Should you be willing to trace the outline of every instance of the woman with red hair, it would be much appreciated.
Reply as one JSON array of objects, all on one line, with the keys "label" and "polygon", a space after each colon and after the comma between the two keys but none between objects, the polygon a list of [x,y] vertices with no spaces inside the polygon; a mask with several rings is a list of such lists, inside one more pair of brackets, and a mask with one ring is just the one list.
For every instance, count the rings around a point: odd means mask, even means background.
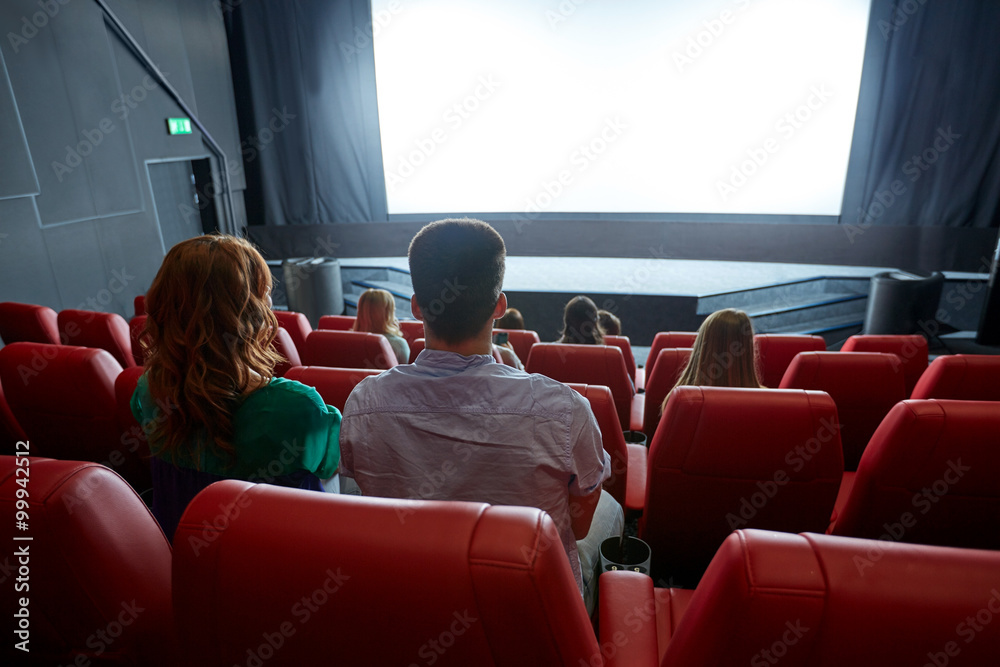
[{"label": "woman with red hair", "polygon": [[246,240],[226,235],[206,235],[180,242],[169,251],[146,297],[147,321],[141,338],[148,357],[130,406],[146,433],[153,458],[153,512],[169,539],[189,501],[203,488],[218,479],[233,478],[322,491],[321,481],[335,476],[339,463],[339,432],[341,416],[337,409],[326,405],[314,388],[273,376],[273,367],[282,360],[271,346],[279,326],[270,306],[271,274],[260,253]]}]

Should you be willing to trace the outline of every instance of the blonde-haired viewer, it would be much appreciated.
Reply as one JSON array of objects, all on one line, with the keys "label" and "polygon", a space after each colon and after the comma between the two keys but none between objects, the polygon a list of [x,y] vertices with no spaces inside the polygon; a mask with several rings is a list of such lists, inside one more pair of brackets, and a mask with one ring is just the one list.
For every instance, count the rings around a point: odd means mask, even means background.
[{"label": "blonde-haired viewer", "polygon": [[[758,379],[753,327],[751,320],[745,312],[734,309],[724,309],[710,314],[700,327],[688,362],[674,386],[686,385],[755,388],[763,388]],[[664,409],[669,398],[669,393],[660,410]]]},{"label": "blonde-haired viewer", "polygon": [[372,288],[362,293],[358,300],[356,321],[351,330],[355,331],[375,333],[383,335],[390,344],[399,364],[404,364],[408,363],[410,351],[408,344],[403,337],[395,313],[395,305],[394,298],[391,293],[385,290]]}]

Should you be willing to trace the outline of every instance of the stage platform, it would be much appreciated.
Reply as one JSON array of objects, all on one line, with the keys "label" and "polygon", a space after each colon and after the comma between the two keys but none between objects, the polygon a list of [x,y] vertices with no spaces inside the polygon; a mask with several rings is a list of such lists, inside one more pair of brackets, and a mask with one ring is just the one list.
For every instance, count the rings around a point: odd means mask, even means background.
[{"label": "stage platform", "polygon": [[[806,264],[660,259],[509,256],[503,288],[511,305],[523,313],[527,328],[537,331],[544,342],[558,338],[564,304],[579,293],[593,298],[598,306],[616,314],[623,321],[623,333],[629,336],[635,347],[649,346],[656,331],[695,330],[709,313],[732,306],[749,312],[758,332],[823,334],[831,347],[862,328],[871,276],[896,267],[864,267]],[[348,313],[353,313],[357,295],[371,286],[387,289],[397,297],[397,315],[409,317],[409,299],[412,293],[406,257],[339,258]],[[947,272],[938,315],[948,330],[976,330],[984,296],[987,274]],[[279,307],[283,297],[279,288],[274,296]]]}]

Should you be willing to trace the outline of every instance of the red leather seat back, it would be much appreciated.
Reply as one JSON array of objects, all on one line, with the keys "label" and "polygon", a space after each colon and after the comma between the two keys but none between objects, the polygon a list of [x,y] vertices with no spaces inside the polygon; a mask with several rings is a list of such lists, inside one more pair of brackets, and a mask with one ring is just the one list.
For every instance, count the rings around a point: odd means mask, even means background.
[{"label": "red leather seat back", "polygon": [[629,376],[634,382],[636,377],[636,364],[630,343],[630,339],[626,336],[606,335],[604,339],[606,345],[613,345],[621,349]]},{"label": "red leather seat back", "polygon": [[14,454],[15,450],[15,443],[19,441],[25,441],[27,437],[23,430],[11,411],[8,404],[2,388],[2,383],[0,383],[0,439],[0,453],[5,454]]},{"label": "red leather seat back", "polygon": [[[993,615],[1000,605],[996,574],[1000,569],[1000,553],[895,544],[884,541],[855,540],[814,534],[797,535],[742,529],[726,539],[696,590],[666,650],[662,664],[701,667],[712,665],[779,665],[786,667],[849,665],[853,667],[883,667],[887,665],[947,665],[960,651],[960,664],[980,665],[993,664],[1000,653],[1000,628],[995,621],[977,633],[972,628],[978,613]],[[610,573],[617,577],[640,576],[627,573]]]},{"label": "red leather seat back", "polygon": [[826,351],[825,340],[821,336],[809,335],[777,334],[756,334],[755,339],[755,346],[758,359],[758,374],[761,384],[770,388],[778,388],[785,372],[796,355],[801,352],[818,351]]},{"label": "red leather seat back", "polygon": [[912,399],[939,399],[1000,401],[1000,356],[980,355],[949,355],[937,357],[927,368],[917,383],[911,395]]},{"label": "red leather seat back", "polygon": [[132,354],[134,359],[138,365],[143,365],[146,359],[146,355],[142,348],[140,340],[146,324],[147,316],[146,314],[134,316],[129,322],[130,342]]},{"label": "red leather seat back", "polygon": [[[390,665],[433,664],[442,667],[477,665],[578,665],[600,650],[552,520],[538,509],[493,506],[477,503],[397,500],[326,494],[225,479],[205,489],[189,504],[175,535],[173,586],[175,612],[186,665],[245,664],[248,650],[275,648],[281,664],[304,665],[333,654],[338,665]],[[217,528],[206,541],[204,520]]]},{"label": "red leather seat back", "polygon": [[351,330],[356,322],[356,317],[348,315],[325,315],[320,317],[318,324],[318,329],[325,330]]},{"label": "red leather seat back", "polygon": [[91,348],[21,342],[12,344],[0,349],[0,377],[12,412],[30,439],[33,453],[63,460],[94,461],[111,467],[141,490],[147,488],[150,476],[148,459],[143,458],[140,450],[123,444],[116,414],[115,382],[122,369],[107,351]]},{"label": "red leather seat back", "polygon": [[133,306],[134,304],[134,316],[146,315],[145,302],[145,295],[137,295],[134,299]]},{"label": "red leather seat back", "polygon": [[352,368],[388,369],[397,365],[397,359],[387,339],[380,334],[350,331],[316,330],[308,335],[305,352],[301,356],[304,365]]},{"label": "red leather seat back", "polygon": [[420,352],[425,349],[425,339],[421,337],[414,340],[410,345],[410,350],[409,363],[413,363],[416,359]]},{"label": "red leather seat back", "polygon": [[307,336],[313,331],[308,319],[304,314],[292,311],[273,311],[281,327],[285,329],[289,334],[300,356],[304,354]]},{"label": "red leather seat back", "polygon": [[0,336],[5,344],[9,344],[22,341],[55,344],[60,343],[56,312],[50,308],[38,305],[13,302],[1,302],[0,307]]},{"label": "red leather seat back", "polygon": [[399,326],[404,338],[410,346],[415,339],[424,337],[424,325],[422,321],[416,320],[399,320]]},{"label": "red leather seat back", "polygon": [[909,397],[918,380],[928,365],[928,347],[927,340],[921,335],[855,335],[848,338],[840,350],[844,352],[878,352],[894,354],[901,360],[901,368],[905,378],[907,397]]},{"label": "red leather seat back", "polygon": [[493,329],[494,333],[507,333],[509,342],[518,358],[524,363],[527,359],[530,353],[531,347],[535,344],[541,342],[537,332],[530,330],[506,329]]},{"label": "red leather seat back", "polygon": [[276,334],[273,344],[274,350],[286,360],[275,366],[274,373],[276,377],[285,377],[290,368],[302,365],[301,359],[289,333],[283,327],[279,327]]},{"label": "red leather seat back", "polygon": [[[17,531],[14,519],[19,490],[17,470],[26,468],[13,457],[3,455],[0,459],[0,511],[4,517],[0,561],[12,568],[8,578],[9,593],[2,596],[3,614],[10,628],[19,595],[14,593],[14,580],[18,567],[18,548],[30,550],[30,589],[22,594],[30,599],[30,655],[14,649],[15,635],[9,634],[0,651],[0,662],[8,665],[25,664],[26,656],[37,660],[31,664],[79,664],[78,655],[100,660],[99,664],[177,665],[170,585],[171,549],[154,518],[133,490],[119,476],[101,465],[75,461],[62,461],[33,457],[28,460],[28,531]],[[14,541],[23,536],[33,536],[33,541]]]},{"label": "red leather seat back", "polygon": [[136,362],[132,354],[132,341],[128,323],[120,316],[114,313],[68,309],[58,312],[58,324],[61,338],[69,345],[96,348],[108,351],[123,368],[135,366]]},{"label": "red leather seat back", "polygon": [[836,404],[841,427],[840,435],[844,454],[845,470],[856,470],[861,456],[871,437],[883,419],[895,404],[906,399],[905,379],[902,373],[900,360],[894,354],[861,352],[807,352],[797,354],[783,377],[780,388],[826,391]]},{"label": "red leather seat back", "polygon": [[692,350],[688,348],[661,348],[657,355],[652,375],[647,376],[645,391],[645,397],[643,427],[648,440],[650,442],[660,421],[662,403],[679,378],[690,358]]},{"label": "red leather seat back", "polygon": [[860,463],[853,487],[834,526],[834,534],[917,543],[962,547],[1000,549],[1000,434],[1000,410],[994,402],[963,401],[907,400],[895,406],[875,433]]},{"label": "red leather seat back", "polygon": [[726,536],[736,528],[762,528],[789,532],[826,531],[844,470],[835,404],[827,394],[815,391],[751,389],[681,386],[674,389],[649,450],[645,512],[640,523],[640,536],[650,544],[656,577],[675,575],[684,583],[698,578]]},{"label": "red leather seat back", "polygon": [[658,332],[654,337],[646,365],[646,377],[649,378],[654,370],[659,351],[665,348],[692,348],[697,337],[697,332]]},{"label": "red leather seat back", "polygon": [[602,434],[603,446],[611,461],[611,477],[603,483],[603,487],[623,508],[627,505],[625,499],[628,468],[628,452],[627,447],[610,390],[606,386],[571,383],[568,385],[589,400],[592,410]]},{"label": "red leather seat back", "polygon": [[613,396],[622,429],[628,429],[630,425],[631,402],[635,393],[634,386],[629,377],[621,349],[612,345],[594,345],[547,343],[540,343],[533,346],[525,364],[527,372],[545,375],[560,382],[602,385],[609,388]]},{"label": "red leather seat back", "polygon": [[383,372],[377,369],[335,368],[316,366],[295,366],[285,375],[286,379],[297,381],[315,388],[326,403],[343,412],[348,397],[358,383],[365,378]]}]

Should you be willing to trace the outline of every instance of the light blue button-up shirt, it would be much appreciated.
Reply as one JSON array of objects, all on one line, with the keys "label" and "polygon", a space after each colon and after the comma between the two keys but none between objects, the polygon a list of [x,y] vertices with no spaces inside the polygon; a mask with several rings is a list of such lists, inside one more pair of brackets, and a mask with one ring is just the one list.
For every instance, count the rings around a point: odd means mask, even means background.
[{"label": "light blue button-up shirt", "polygon": [[580,565],[569,512],[569,496],[591,495],[610,475],[610,459],[603,449],[601,433],[586,399],[567,386],[546,377],[496,363],[493,356],[460,354],[424,349],[413,364],[399,366],[361,381],[347,400],[341,430],[341,475],[354,478],[364,495],[397,498],[471,501],[542,508],[553,518],[577,581],[582,588]]}]

